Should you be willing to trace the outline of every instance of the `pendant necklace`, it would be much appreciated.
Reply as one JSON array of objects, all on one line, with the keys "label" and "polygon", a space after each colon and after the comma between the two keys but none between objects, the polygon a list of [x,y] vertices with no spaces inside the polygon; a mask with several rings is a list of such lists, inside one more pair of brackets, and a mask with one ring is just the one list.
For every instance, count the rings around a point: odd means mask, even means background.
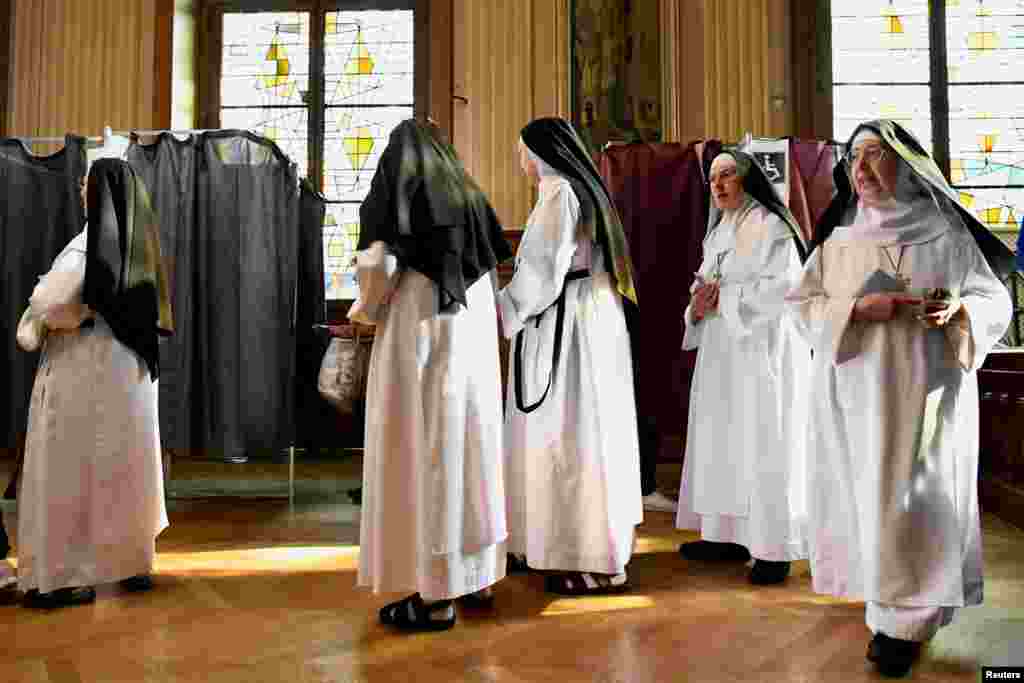
[{"label": "pendant necklace", "polygon": [[901,270],[906,245],[901,245],[899,248],[898,260],[894,260],[887,247],[881,247],[882,250],[895,272],[896,279],[899,281],[901,290],[905,291],[909,291],[911,282],[911,277],[902,275]]}]

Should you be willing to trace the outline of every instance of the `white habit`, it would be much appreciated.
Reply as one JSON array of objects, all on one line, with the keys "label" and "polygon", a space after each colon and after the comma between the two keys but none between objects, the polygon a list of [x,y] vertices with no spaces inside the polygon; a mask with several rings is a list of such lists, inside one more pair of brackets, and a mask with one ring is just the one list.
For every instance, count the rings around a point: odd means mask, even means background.
[{"label": "white habit", "polygon": [[[868,626],[894,637],[921,641],[952,616],[950,609],[888,616],[893,608],[953,608],[982,602],[982,557],[977,488],[979,432],[976,370],[1007,328],[1011,310],[1008,292],[993,274],[971,236],[963,228],[951,228],[925,196],[910,204],[882,212],[861,207],[857,224],[838,227],[808,261],[800,283],[791,296],[815,353],[810,396],[808,467],[811,571],[815,591],[868,602]],[[899,291],[898,273],[909,278],[910,293],[940,286],[961,297],[967,314],[941,330],[925,328],[904,305],[889,322],[851,322],[856,297],[875,291]],[[884,623],[905,623],[898,632]],[[912,626],[908,620],[934,623]]]},{"label": "white habit", "polygon": [[[538,203],[531,214],[518,251],[514,278],[498,295],[505,337],[512,338],[507,391],[505,433],[510,552],[526,555],[529,566],[535,569],[620,574],[631,557],[635,526],[643,520],[631,353],[620,294],[603,265],[603,256],[593,241],[592,228],[580,222],[580,204],[569,182],[556,174],[541,176]],[[523,403],[529,406],[542,396],[551,371],[556,322],[556,302],[568,272],[589,267],[591,275],[565,284],[565,312],[560,362],[545,401],[533,412],[525,413],[517,409],[515,379],[515,335],[523,333]]]},{"label": "white habit", "polygon": [[741,544],[756,558],[771,561],[790,561],[806,558],[806,497],[803,485],[806,394],[811,350],[798,334],[786,307],[785,295],[799,276],[801,265],[789,226],[750,197],[740,208],[726,212],[704,241],[704,256],[699,275],[709,282],[718,274],[720,286],[718,308],[696,323],[688,306],[683,349],[699,349],[691,391],[685,455],[676,525],[682,529],[700,529],[703,540]]},{"label": "white habit", "polygon": [[485,589],[504,577],[506,526],[502,456],[500,372],[493,285],[490,276],[482,276],[466,290],[467,305],[449,313],[439,313],[438,285],[417,271],[400,268],[384,242],[375,242],[357,255],[357,276],[360,292],[348,318],[376,326],[368,377],[358,584],[379,592],[419,592],[426,601],[448,599]]},{"label": "white habit", "polygon": [[[43,593],[65,587],[90,586],[152,573],[156,538],[168,524],[165,508],[157,407],[157,388],[143,359],[115,338],[105,320],[82,303],[86,256],[86,230],[71,241],[33,291],[28,316],[48,329],[30,403],[25,459],[18,496],[18,579],[21,590],[37,589]],[[95,326],[78,330],[80,323],[94,316]]]}]

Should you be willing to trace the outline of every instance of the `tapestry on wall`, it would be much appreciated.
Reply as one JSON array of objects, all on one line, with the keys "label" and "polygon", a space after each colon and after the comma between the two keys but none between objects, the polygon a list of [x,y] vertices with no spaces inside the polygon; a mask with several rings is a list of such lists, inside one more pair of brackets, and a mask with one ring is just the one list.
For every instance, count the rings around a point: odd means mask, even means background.
[{"label": "tapestry on wall", "polygon": [[662,139],[660,63],[658,20],[658,4],[653,2],[634,2],[630,0],[576,0],[572,3],[573,39],[573,121],[593,153],[597,153],[609,142],[658,142]]}]

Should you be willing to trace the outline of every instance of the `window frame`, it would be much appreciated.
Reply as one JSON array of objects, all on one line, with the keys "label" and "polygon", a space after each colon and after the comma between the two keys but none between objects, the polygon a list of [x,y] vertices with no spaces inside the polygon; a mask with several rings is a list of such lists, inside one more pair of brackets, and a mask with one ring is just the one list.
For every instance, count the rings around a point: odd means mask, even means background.
[{"label": "window frame", "polygon": [[[327,13],[336,11],[411,9],[414,13],[413,111],[428,112],[430,75],[430,0],[201,0],[197,12],[199,20],[197,54],[198,127],[204,129],[217,129],[221,127],[220,114],[222,105],[220,88],[223,47],[223,15],[229,13],[291,12],[310,12],[309,99],[306,105],[308,116],[308,178],[317,189],[323,186],[323,171],[326,103],[325,90],[326,83],[324,49],[324,33]],[[343,323],[352,299],[328,299],[326,303],[328,321]],[[327,199],[328,204],[351,203]]]},{"label": "window frame", "polygon": [[[992,186],[977,186],[969,184],[953,184],[951,175],[949,82],[948,75],[948,47],[946,3],[930,1],[929,6],[928,39],[929,51],[929,77],[930,109],[932,128],[932,156],[946,180],[954,190],[969,190],[981,187],[997,189],[1004,188],[1013,189],[1024,188],[1024,185],[1016,184]],[[1013,273],[1007,282],[1008,288],[1016,300],[1012,302],[1014,307],[1008,339],[1018,346],[1024,345],[1024,280],[1020,273]],[[822,16],[828,18],[825,26],[829,45],[825,51],[831,87],[835,87],[832,43],[832,0],[819,0],[824,11]],[[831,118],[832,136],[835,132],[835,115],[833,110]],[[998,83],[979,82],[975,85],[997,85]]]}]

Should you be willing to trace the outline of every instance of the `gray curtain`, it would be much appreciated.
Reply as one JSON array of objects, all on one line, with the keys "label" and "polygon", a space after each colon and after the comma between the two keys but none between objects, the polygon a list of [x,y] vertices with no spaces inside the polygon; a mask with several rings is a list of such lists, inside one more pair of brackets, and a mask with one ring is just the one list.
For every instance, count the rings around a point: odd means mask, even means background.
[{"label": "gray curtain", "polygon": [[182,141],[167,133],[163,133],[152,144],[142,145],[134,136],[125,158],[148,188],[160,224],[161,252],[167,271],[175,329],[174,335],[160,338],[160,365],[159,396],[160,435],[163,448],[180,453],[190,448],[195,441],[192,397],[195,351],[194,347],[195,203],[195,187],[198,137],[192,136]]},{"label": "gray curtain", "polygon": [[26,432],[28,407],[39,354],[23,352],[16,344],[17,323],[40,276],[48,271],[54,259],[71,239],[83,229],[85,218],[79,194],[79,182],[86,170],[85,139],[68,134],[63,149],[49,156],[35,156],[17,139],[0,139],[0,350],[0,438],[0,449],[20,453]]},{"label": "gray curtain", "polygon": [[250,455],[276,453],[294,442],[294,396],[299,196],[295,167],[273,142],[245,131],[215,131],[199,136],[196,183],[195,248],[195,341],[197,352],[193,397],[199,419],[197,444],[211,455],[233,462]]}]

